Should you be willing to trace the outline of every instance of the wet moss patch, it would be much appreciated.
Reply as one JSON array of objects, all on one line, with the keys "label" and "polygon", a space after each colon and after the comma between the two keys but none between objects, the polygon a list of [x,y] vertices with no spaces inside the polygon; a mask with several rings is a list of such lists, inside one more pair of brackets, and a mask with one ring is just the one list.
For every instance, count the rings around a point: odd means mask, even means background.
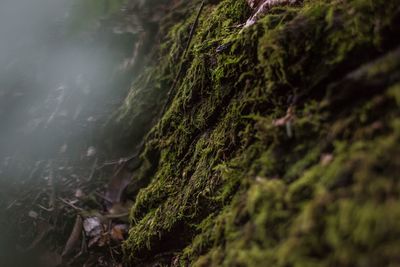
[{"label": "wet moss patch", "polygon": [[[147,160],[133,180],[143,182],[130,214],[131,226],[129,237],[124,246],[127,261],[135,265],[150,262],[159,257],[170,264],[198,266],[385,266],[397,262],[399,209],[398,200],[399,189],[396,175],[399,171],[399,112],[400,50],[390,51],[400,44],[396,37],[400,10],[396,1],[372,1],[368,0],[330,1],[308,0],[297,6],[275,7],[253,26],[242,30],[239,25],[245,22],[251,12],[244,1],[224,0],[206,4],[186,57],[180,57],[196,14],[180,10],[179,20],[164,30],[165,38],[159,63],[150,68],[134,86],[117,118],[130,130],[140,125],[140,114],[165,97],[172,83],[177,83],[171,104],[146,137],[147,145],[142,157]],[[181,62],[185,69],[177,82],[173,80]],[[190,1],[190,7],[198,6],[201,1]]]}]

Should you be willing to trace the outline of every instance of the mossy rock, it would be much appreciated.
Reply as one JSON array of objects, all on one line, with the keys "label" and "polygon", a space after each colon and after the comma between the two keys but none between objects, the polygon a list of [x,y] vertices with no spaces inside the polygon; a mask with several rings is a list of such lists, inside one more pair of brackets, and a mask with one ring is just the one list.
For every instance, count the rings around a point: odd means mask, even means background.
[{"label": "mossy rock", "polygon": [[[400,171],[400,121],[399,116],[400,92],[400,8],[396,0],[324,0],[308,0],[299,5],[275,7],[253,26],[243,29],[239,26],[249,17],[250,11],[245,1],[230,0],[216,1],[205,5],[186,57],[181,58],[196,14],[193,8],[199,7],[201,1],[188,1],[166,19],[160,34],[163,43],[160,47],[158,60],[146,70],[133,86],[124,106],[116,114],[117,126],[128,134],[123,138],[132,144],[149,129],[143,155],[144,163],[134,176],[135,202],[130,214],[131,227],[124,249],[127,263],[136,266],[157,264],[171,266],[398,266],[400,246],[400,186],[397,178]],[[161,118],[157,116],[168,93],[173,93],[173,99]],[[177,76],[181,62],[184,72]]]}]

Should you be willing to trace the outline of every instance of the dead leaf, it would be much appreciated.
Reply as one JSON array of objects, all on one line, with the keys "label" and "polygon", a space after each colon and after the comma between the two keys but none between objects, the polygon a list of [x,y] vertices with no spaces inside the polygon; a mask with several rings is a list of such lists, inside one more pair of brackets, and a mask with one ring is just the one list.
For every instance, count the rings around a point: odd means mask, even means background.
[{"label": "dead leaf", "polygon": [[103,230],[102,224],[100,219],[97,217],[87,217],[83,222],[83,227],[87,236],[92,237],[97,236],[102,234]]},{"label": "dead leaf", "polygon": [[110,233],[112,239],[116,241],[121,241],[125,239],[124,236],[127,232],[128,228],[128,225],[124,224],[117,224],[113,226]]},{"label": "dead leaf", "polygon": [[121,165],[117,170],[111,179],[110,179],[105,196],[108,200],[110,200],[112,204],[121,202],[121,197],[123,192],[130,182],[132,178],[132,173],[125,167],[126,163],[125,162],[121,164]]},{"label": "dead leaf", "polygon": [[80,239],[82,230],[82,217],[78,215],[75,221],[75,223],[69,238],[62,253],[62,257],[66,256],[72,252],[77,245]]}]

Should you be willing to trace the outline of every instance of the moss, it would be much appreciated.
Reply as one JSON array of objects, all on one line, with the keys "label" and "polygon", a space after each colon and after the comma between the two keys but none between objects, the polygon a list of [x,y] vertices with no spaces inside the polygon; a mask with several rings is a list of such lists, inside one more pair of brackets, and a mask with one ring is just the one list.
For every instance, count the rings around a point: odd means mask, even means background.
[{"label": "moss", "polygon": [[[398,187],[395,175],[398,171],[399,105],[398,89],[400,53],[388,51],[399,43],[394,36],[400,11],[395,1],[372,1],[368,0],[330,1],[308,0],[297,6],[276,7],[252,27],[241,30],[237,25],[246,21],[250,11],[243,0],[210,1],[205,7],[186,57],[180,57],[196,14],[184,10],[199,6],[200,1],[193,1],[177,10],[179,21],[162,29],[164,44],[161,48],[161,64],[152,67],[138,80],[117,116],[122,123],[126,123],[128,137],[135,139],[134,128],[148,104],[151,110],[165,95],[174,82],[173,100],[146,138],[145,163],[132,181],[143,181],[130,215],[131,227],[124,249],[127,261],[133,265],[145,264],[160,255],[177,264],[195,266],[365,266],[366,262],[379,267],[396,262],[395,250],[398,246]],[[181,61],[184,70],[178,81],[173,80]],[[383,219],[387,224],[379,224]]]}]

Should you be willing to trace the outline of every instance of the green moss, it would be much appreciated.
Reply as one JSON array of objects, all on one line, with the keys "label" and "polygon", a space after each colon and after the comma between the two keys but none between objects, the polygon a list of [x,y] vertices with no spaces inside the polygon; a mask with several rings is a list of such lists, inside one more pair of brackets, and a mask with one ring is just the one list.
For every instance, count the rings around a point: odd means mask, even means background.
[{"label": "green moss", "polygon": [[[250,11],[244,1],[225,0],[205,6],[186,58],[180,57],[196,14],[184,10],[198,6],[200,1],[191,1],[179,11],[179,21],[162,30],[165,39],[161,51],[161,64],[152,67],[138,80],[117,116],[129,129],[128,136],[134,140],[134,126],[147,106],[151,107],[164,97],[172,84],[176,82],[173,100],[161,118],[146,137],[145,163],[132,181],[143,181],[130,215],[131,231],[123,247],[127,260],[134,265],[144,264],[160,254],[185,266],[363,266],[369,261],[374,266],[383,266],[396,261],[395,250],[399,235],[397,204],[399,190],[395,175],[399,172],[398,145],[400,129],[398,119],[399,96],[398,92],[400,52],[388,53],[388,48],[400,44],[393,37],[397,30],[394,25],[400,14],[396,1],[372,1],[368,0],[328,1],[309,0],[300,5],[275,7],[254,26],[241,30],[236,26],[246,21]],[[177,82],[173,80],[181,62],[184,70]],[[389,53],[376,61],[371,59]],[[379,224],[382,217],[388,224]]]}]

